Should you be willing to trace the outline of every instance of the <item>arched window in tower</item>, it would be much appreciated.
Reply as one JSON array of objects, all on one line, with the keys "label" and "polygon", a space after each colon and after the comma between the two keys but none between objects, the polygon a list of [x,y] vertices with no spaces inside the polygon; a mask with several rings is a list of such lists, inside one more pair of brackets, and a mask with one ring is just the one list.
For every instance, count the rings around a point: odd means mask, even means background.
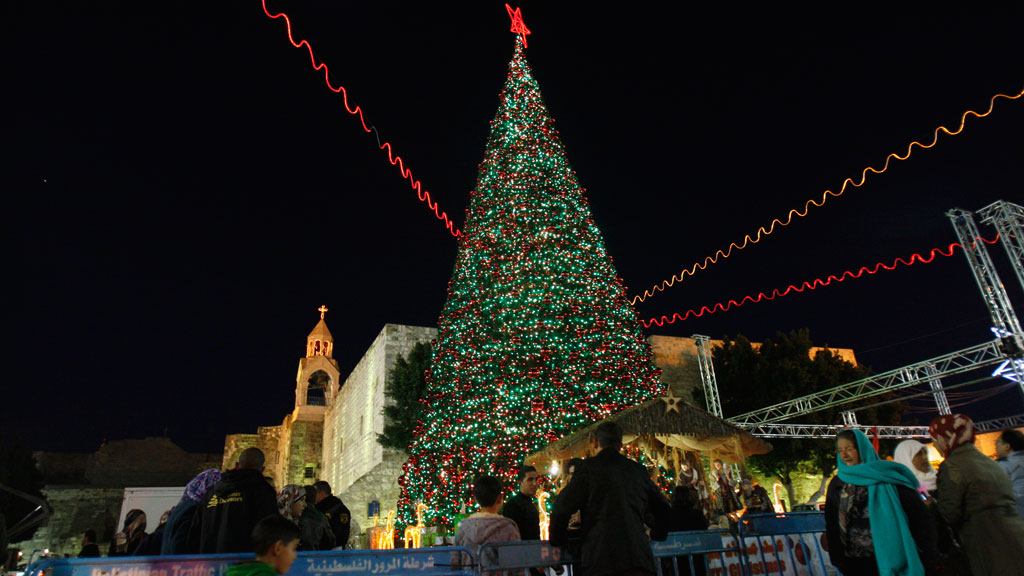
[{"label": "arched window in tower", "polygon": [[321,341],[317,340],[314,343],[314,355],[319,355],[320,351],[320,342]]},{"label": "arched window in tower", "polygon": [[307,382],[306,401],[306,405],[313,406],[327,406],[327,396],[328,388],[331,383],[331,379],[327,373],[320,369],[312,374]]}]

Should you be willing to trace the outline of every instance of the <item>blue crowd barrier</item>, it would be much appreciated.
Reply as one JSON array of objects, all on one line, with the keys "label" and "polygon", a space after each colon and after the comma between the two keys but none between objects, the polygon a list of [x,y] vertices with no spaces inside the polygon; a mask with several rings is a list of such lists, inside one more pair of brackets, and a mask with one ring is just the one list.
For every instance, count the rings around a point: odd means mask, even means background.
[{"label": "blue crowd barrier", "polygon": [[[673,532],[663,541],[650,543],[657,563],[658,576],[696,574],[712,576],[758,576],[764,574],[784,576],[833,576],[839,573],[830,563],[824,537],[824,514],[820,512],[800,512],[784,514],[746,515],[740,519],[737,533],[721,530]],[[566,576],[571,576],[575,560],[565,550],[542,541],[484,544],[477,552],[461,547],[438,547],[413,549],[300,552],[287,576],[350,576],[358,574],[397,576],[474,576],[489,572],[528,573],[530,568],[567,566]],[[64,559],[44,559],[30,566],[23,576],[223,576],[230,564],[253,559],[253,554],[200,555]]]},{"label": "blue crowd barrier", "polygon": [[[667,567],[671,566],[673,575],[678,576],[684,574],[711,574],[715,572],[713,565],[717,565],[723,574],[727,563],[727,558],[736,557],[740,554],[739,543],[735,535],[728,531],[718,530],[670,532],[665,541],[655,541],[650,544],[656,560],[658,576],[663,576]],[[680,560],[686,561],[680,568]]]},{"label": "blue crowd barrier", "polygon": [[738,525],[738,535],[745,558],[746,573],[752,576],[763,574],[776,574],[782,576],[833,576],[839,572],[830,563],[825,536],[825,521],[823,512],[793,512],[795,513],[744,515]]},{"label": "blue crowd barrier", "polygon": [[481,546],[478,554],[480,571],[484,573],[495,571],[521,571],[525,574],[529,574],[529,569],[551,567],[568,566],[571,576],[571,567],[574,561],[563,548],[551,545],[544,541],[512,541],[514,542],[488,543]]},{"label": "blue crowd barrier", "polygon": [[[474,560],[476,555],[463,547],[438,547],[414,549],[299,552],[287,576],[340,576],[350,574],[366,574],[396,576],[473,576],[478,573],[474,567],[463,568],[452,565],[452,554],[465,554]],[[254,554],[216,554],[208,555],[158,556],[64,559],[45,559],[35,563],[26,570],[25,576],[223,576],[231,564],[254,559]]]}]

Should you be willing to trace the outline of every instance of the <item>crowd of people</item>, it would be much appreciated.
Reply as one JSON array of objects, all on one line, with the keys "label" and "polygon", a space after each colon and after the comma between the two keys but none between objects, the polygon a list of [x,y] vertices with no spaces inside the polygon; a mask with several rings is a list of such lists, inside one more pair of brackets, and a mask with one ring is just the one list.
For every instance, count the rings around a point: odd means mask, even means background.
[{"label": "crowd of people", "polygon": [[[995,444],[999,460],[988,458],[976,448],[973,422],[964,415],[943,415],[929,426],[934,448],[944,459],[937,471],[932,465],[928,446],[911,439],[899,443],[891,460],[880,458],[873,443],[860,430],[844,429],[836,435],[837,474],[828,485],[825,498],[826,540],[831,563],[845,575],[922,576],[936,574],[970,574],[974,576],[1024,574],[1024,435],[1014,430],[1003,431]],[[712,462],[709,491],[691,461],[682,462],[670,500],[652,480],[645,467],[621,454],[622,430],[612,421],[597,426],[594,436],[600,450],[594,457],[568,461],[550,519],[550,544],[568,547],[578,560],[581,573],[591,576],[658,573],[649,541],[664,539],[668,532],[728,527],[741,514],[774,512],[768,492],[747,476],[739,478],[720,459]],[[326,550],[346,547],[356,529],[348,509],[323,480],[306,487],[290,484],[276,491],[263,472],[264,455],[252,447],[242,452],[236,467],[224,473],[208,469],[189,482],[179,503],[164,514],[153,533],[146,533],[147,519],[142,510],[130,510],[108,549],[109,556],[244,552],[256,550],[258,565],[236,570],[230,576],[280,573],[292,564],[296,550]],[[540,479],[535,467],[522,466],[518,474],[518,491],[506,500],[500,478],[487,475],[476,477],[472,491],[479,510],[461,521],[453,542],[476,552],[486,543],[540,539],[540,512],[536,500]],[[95,533],[86,532],[81,556],[99,556]],[[468,560],[457,554],[456,565]]]},{"label": "crowd of people", "polygon": [[842,430],[836,439],[838,473],[828,486],[826,497],[826,532],[831,563],[846,575],[901,575],[961,574],[977,576],[1024,574],[1024,509],[1020,508],[1024,482],[1024,436],[1014,429],[1002,432],[997,442],[998,462],[986,456],[975,446],[974,424],[968,417],[960,414],[939,416],[929,425],[929,433],[939,454],[944,458],[937,471],[929,464],[928,447],[910,439],[897,445],[893,461],[880,459],[870,440],[859,430]]},{"label": "crowd of people", "polygon": [[[350,537],[359,532],[348,509],[333,492],[329,483],[320,480],[309,486],[290,484],[275,491],[272,479],[263,475],[265,459],[264,453],[255,447],[243,450],[234,468],[223,473],[215,469],[203,471],[188,483],[178,504],[163,514],[157,527],[150,533],[146,533],[147,521],[145,512],[138,509],[129,510],[125,518],[122,530],[114,534],[107,556],[143,556],[248,552],[252,550],[253,532],[259,521],[269,516],[277,517],[294,525],[299,534],[297,550],[320,550],[343,549],[351,546]],[[100,556],[94,530],[85,532],[80,557]]]}]

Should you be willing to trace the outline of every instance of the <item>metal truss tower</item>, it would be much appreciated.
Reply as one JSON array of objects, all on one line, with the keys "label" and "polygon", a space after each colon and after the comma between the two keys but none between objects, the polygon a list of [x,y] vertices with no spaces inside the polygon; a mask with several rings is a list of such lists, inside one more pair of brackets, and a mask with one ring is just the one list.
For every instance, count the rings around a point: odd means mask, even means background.
[{"label": "metal truss tower", "polygon": [[[1018,383],[1022,394],[1024,394],[1024,363],[1012,360],[1020,357],[1024,349],[1024,334],[1004,287],[989,256],[984,242],[980,241],[980,234],[970,211],[955,208],[946,213],[953,225],[990,314],[996,331],[1002,342],[1006,354],[1012,358],[1007,365],[1008,371],[1012,372],[1011,378]],[[1011,214],[1002,218],[1003,212],[1009,212],[1001,202],[988,207],[993,222],[999,222],[1007,231],[1007,235],[1014,233]],[[1006,244],[1011,260],[1015,260],[1012,244]]]},{"label": "metal truss tower", "polygon": [[981,219],[981,223],[994,225],[999,234],[1000,240],[1009,257],[1015,273],[1020,284],[1024,289],[1024,208],[1018,205],[1000,200],[981,209],[977,212]]},{"label": "metal truss tower", "polygon": [[704,389],[708,412],[720,418],[723,418],[721,404],[713,364],[709,336],[695,334],[691,336],[695,341],[697,349],[697,356],[701,379]]},{"label": "metal truss tower", "polygon": [[[766,423],[778,422],[831,407],[850,403],[928,382],[934,379],[958,374],[999,364],[1006,360],[1001,340],[995,340],[924,361],[835,387],[727,419],[732,424],[747,428]],[[929,365],[934,371],[928,370]]]},{"label": "metal truss tower", "polygon": [[[879,426],[875,427],[863,425],[813,425],[774,423],[772,424],[760,424],[746,430],[757,437],[772,438],[831,438],[842,428],[854,428],[862,430],[868,435],[872,435],[877,431],[880,438],[929,438],[928,426]],[[975,432],[989,432],[1002,430],[1008,428],[1024,426],[1024,414],[975,423]]]},{"label": "metal truss tower", "polygon": [[[808,437],[834,434],[836,426],[822,425],[780,424],[776,422],[928,382],[941,415],[951,411],[940,378],[1000,364],[997,374],[1008,372],[1005,376],[1016,381],[1024,392],[1024,333],[983,242],[978,241],[980,235],[971,212],[954,208],[946,213],[953,225],[994,324],[998,339],[918,363],[764,408],[729,418],[730,423],[747,429],[756,435],[768,437]],[[1024,288],[1024,208],[1004,201],[998,201],[982,209],[983,222],[993,224],[997,229],[1019,280]],[[708,337],[694,334],[698,349],[698,361],[710,411],[721,418],[721,407],[712,364]],[[921,427],[898,427],[875,427],[891,437],[904,437],[923,434]],[[1024,423],[1024,414],[978,424],[979,431],[986,430],[984,425],[992,424],[994,430],[1008,425]],[[842,411],[843,426],[859,427],[853,410]]]}]

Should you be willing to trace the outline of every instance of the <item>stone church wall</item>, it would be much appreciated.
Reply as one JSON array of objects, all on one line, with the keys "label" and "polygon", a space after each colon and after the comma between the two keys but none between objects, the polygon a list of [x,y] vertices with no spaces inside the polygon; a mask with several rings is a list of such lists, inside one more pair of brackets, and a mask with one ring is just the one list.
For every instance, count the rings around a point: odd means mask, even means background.
[{"label": "stone church wall", "polygon": [[[31,540],[15,544],[27,556],[35,550],[49,549],[52,554],[77,556],[84,531],[90,529],[96,530],[101,550],[105,554],[120,514],[125,487],[183,486],[202,470],[219,467],[222,460],[221,454],[187,453],[167,438],[151,438],[118,440],[105,443],[93,454],[42,452],[34,453],[44,484],[42,492],[53,510],[51,517],[36,531]],[[156,525],[158,518],[148,519],[150,532]]]},{"label": "stone church wall", "polygon": [[433,328],[387,324],[352,371],[337,394],[336,401],[329,409],[325,418],[321,477],[329,482],[336,493],[341,495],[357,519],[366,516],[366,503],[378,499],[384,512],[395,507],[397,500],[397,480],[406,456],[398,453],[386,455],[376,436],[383,432],[384,420],[382,412],[385,402],[385,388],[389,371],[400,356],[406,356],[416,343],[429,341],[436,337],[437,330]]},{"label": "stone church wall", "polygon": [[12,545],[21,549],[26,557],[35,550],[49,549],[52,556],[63,557],[66,553],[76,558],[81,548],[81,541],[83,533],[90,528],[96,531],[102,554],[106,555],[107,548],[116,528],[124,493],[124,488],[98,488],[85,485],[45,486],[42,493],[55,512],[43,526],[39,527],[31,540]]}]

